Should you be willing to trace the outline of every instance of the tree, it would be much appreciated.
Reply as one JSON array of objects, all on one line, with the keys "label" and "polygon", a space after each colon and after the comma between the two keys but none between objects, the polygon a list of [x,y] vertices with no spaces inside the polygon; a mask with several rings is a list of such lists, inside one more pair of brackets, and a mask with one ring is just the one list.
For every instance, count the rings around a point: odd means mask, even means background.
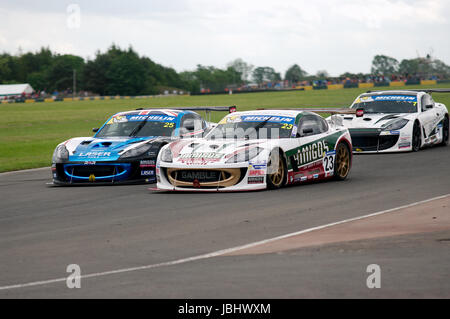
[{"label": "tree", "polygon": [[257,67],[253,72],[253,79],[256,83],[261,84],[264,82],[273,82],[280,81],[281,77],[280,73],[277,73],[273,68],[269,67]]},{"label": "tree", "polygon": [[319,70],[318,72],[317,70],[316,77],[320,79],[324,79],[329,77],[329,73],[325,70]]},{"label": "tree", "polygon": [[301,68],[301,67],[296,64],[294,64],[286,71],[284,79],[291,82],[298,82],[302,80],[307,76],[307,72],[302,69]]},{"label": "tree", "polygon": [[[43,75],[41,71],[39,74],[34,74],[33,81],[39,81],[45,78],[48,84],[47,89],[50,90],[56,90],[61,91],[73,88],[73,82],[74,70],[76,70],[77,74],[76,80],[77,88],[79,88],[82,81],[82,75],[84,64],[84,60],[80,57],[72,55],[58,55],[54,57],[54,61],[48,69]],[[42,85],[41,83],[36,85]]]},{"label": "tree", "polygon": [[420,61],[417,59],[403,59],[400,63],[399,65],[398,72],[404,74],[415,74],[419,72],[419,67]]},{"label": "tree", "polygon": [[253,65],[247,63],[240,58],[239,58],[227,64],[227,67],[230,68],[234,69],[237,73],[240,73],[240,79],[244,82],[248,82],[250,76],[254,67]]},{"label": "tree", "polygon": [[397,72],[399,64],[397,60],[394,58],[388,56],[382,55],[377,55],[373,58],[371,70],[372,74],[376,74],[386,76],[388,76],[392,74]]}]

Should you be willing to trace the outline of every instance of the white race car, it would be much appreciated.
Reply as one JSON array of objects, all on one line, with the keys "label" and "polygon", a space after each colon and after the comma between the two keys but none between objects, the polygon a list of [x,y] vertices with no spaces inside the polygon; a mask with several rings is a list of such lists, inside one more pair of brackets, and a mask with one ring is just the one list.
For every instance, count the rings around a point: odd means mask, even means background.
[{"label": "white race car", "polygon": [[328,122],[319,115],[308,111],[294,110],[261,110],[232,113],[222,119],[219,123],[204,139],[183,139],[164,146],[158,156],[156,171],[158,190],[189,191],[243,191],[280,188],[284,185],[331,178],[342,180],[348,176],[352,161],[352,145],[348,129],[333,122]]},{"label": "white race car", "polygon": [[343,124],[349,129],[352,138],[353,152],[365,152],[369,153],[386,152],[418,151],[422,147],[439,144],[447,145],[449,141],[449,115],[446,106],[433,100],[430,93],[435,92],[450,92],[448,89],[436,90],[406,90],[384,91],[369,91],[358,96],[351,106],[357,112],[353,115],[339,115],[342,119]]}]

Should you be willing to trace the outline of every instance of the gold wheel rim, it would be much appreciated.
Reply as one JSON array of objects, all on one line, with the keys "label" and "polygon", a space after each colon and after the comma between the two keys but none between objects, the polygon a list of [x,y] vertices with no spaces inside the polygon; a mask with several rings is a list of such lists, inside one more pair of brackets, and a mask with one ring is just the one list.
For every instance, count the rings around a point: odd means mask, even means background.
[{"label": "gold wheel rim", "polygon": [[348,150],[345,146],[343,146],[339,148],[337,156],[338,161],[337,163],[338,165],[337,170],[340,177],[344,177],[347,176],[349,170],[350,156]]},{"label": "gold wheel rim", "polygon": [[270,176],[271,181],[274,186],[278,187],[282,184],[284,176],[284,167],[281,156],[279,156],[278,170],[272,174]]}]

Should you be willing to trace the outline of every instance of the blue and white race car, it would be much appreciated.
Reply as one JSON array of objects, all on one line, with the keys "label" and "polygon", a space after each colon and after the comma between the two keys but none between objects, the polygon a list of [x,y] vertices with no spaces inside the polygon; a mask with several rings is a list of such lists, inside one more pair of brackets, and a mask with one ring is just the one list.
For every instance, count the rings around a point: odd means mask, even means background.
[{"label": "blue and white race car", "polygon": [[355,114],[340,114],[343,125],[349,129],[353,145],[353,151],[357,153],[362,152],[367,153],[390,152],[417,151],[423,147],[435,145],[447,145],[449,141],[449,114],[447,108],[444,104],[436,102],[431,98],[431,93],[436,92],[449,93],[450,89],[426,89],[422,90],[407,90],[371,91],[359,95],[353,103],[351,109],[355,110]]},{"label": "blue and white race car", "polygon": [[96,134],[92,137],[79,137],[70,139],[59,144],[55,149],[52,160],[52,167],[53,183],[60,185],[89,184],[147,183],[156,182],[155,170],[156,160],[160,149],[169,142],[184,137],[201,137],[212,128],[215,124],[205,121],[196,111],[205,111],[208,115],[212,111],[224,111],[233,112],[236,107],[187,107],[174,109],[142,109],[114,114],[103,125],[100,129],[93,129]]}]

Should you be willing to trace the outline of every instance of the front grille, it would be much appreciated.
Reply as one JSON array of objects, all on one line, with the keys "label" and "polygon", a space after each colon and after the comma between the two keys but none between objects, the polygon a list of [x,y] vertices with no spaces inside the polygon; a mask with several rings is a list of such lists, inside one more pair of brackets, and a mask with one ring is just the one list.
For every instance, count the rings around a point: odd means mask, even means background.
[{"label": "front grille", "polygon": [[214,169],[174,169],[168,168],[164,173],[171,184],[178,187],[195,188],[213,188],[220,187],[218,188],[233,186],[240,182],[246,174],[246,168]]},{"label": "front grille", "polygon": [[97,177],[102,177],[114,175],[118,174],[123,171],[123,168],[114,166],[112,165],[105,166],[99,165],[84,165],[80,166],[73,166],[73,174],[71,169],[69,167],[67,171],[71,173],[72,175],[77,176],[84,177],[88,177],[93,174]]},{"label": "front grille", "polygon": [[395,145],[399,139],[399,135],[378,135],[381,133],[377,130],[350,130],[352,140],[352,144],[354,149],[359,149],[363,151],[376,151],[389,149]]},{"label": "front grille", "polygon": [[94,182],[95,181],[116,181],[121,180],[125,178],[129,178],[133,174],[134,170],[131,164],[100,164],[94,165],[72,164],[65,164],[63,168],[64,174],[64,179],[69,182],[86,181]]}]

